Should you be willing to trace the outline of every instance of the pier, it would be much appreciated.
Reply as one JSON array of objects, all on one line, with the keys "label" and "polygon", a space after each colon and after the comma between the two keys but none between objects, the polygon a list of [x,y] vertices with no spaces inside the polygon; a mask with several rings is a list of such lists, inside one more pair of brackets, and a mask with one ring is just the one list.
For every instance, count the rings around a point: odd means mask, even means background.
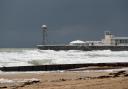
[{"label": "pier", "polygon": [[55,51],[62,50],[81,50],[86,51],[99,50],[105,50],[118,51],[128,51],[128,46],[78,46],[64,45],[60,46],[62,45],[58,46],[60,45],[38,45],[38,47],[37,45],[38,49],[43,50],[57,50]]}]

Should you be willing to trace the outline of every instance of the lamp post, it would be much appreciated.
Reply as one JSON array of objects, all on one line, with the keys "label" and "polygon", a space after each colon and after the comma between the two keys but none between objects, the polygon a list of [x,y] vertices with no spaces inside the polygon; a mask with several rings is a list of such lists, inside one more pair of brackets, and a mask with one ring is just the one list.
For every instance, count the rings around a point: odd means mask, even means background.
[{"label": "lamp post", "polygon": [[42,25],[41,28],[43,32],[43,36],[42,45],[46,45],[46,41],[47,31],[47,26],[46,25]]}]

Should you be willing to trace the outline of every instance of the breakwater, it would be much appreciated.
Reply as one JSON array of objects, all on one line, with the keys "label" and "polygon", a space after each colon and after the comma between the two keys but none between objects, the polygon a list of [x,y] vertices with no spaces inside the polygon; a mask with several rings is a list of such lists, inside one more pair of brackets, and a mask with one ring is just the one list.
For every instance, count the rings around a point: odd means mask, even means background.
[{"label": "breakwater", "polygon": [[30,66],[16,66],[12,67],[14,66],[10,67],[0,67],[0,70],[3,71],[9,71],[7,72],[15,71],[19,71],[17,72],[24,71],[53,71],[62,70],[66,70],[78,68],[85,67],[95,67],[93,66],[100,67],[106,67],[104,66],[112,67],[116,67],[114,68],[119,67],[128,67],[128,62],[118,62],[120,63],[117,62],[115,63],[92,63],[78,64],[58,64],[48,65],[44,65]]}]

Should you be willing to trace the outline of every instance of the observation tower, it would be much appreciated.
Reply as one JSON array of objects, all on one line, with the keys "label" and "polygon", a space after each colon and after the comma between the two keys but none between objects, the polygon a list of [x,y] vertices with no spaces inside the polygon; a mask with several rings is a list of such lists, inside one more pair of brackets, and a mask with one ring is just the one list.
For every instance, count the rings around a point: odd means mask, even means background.
[{"label": "observation tower", "polygon": [[42,25],[41,27],[43,34],[42,45],[46,45],[47,43],[47,25]]}]

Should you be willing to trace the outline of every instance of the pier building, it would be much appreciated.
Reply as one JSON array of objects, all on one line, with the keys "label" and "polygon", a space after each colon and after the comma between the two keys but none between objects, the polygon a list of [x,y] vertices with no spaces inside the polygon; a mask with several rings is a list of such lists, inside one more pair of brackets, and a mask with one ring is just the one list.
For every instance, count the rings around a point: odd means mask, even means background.
[{"label": "pier building", "polygon": [[128,46],[128,37],[117,37],[113,35],[112,34],[110,31],[105,31],[105,33],[104,38],[100,41],[84,41],[78,40],[70,42],[69,45],[82,46]]},{"label": "pier building", "polygon": [[110,46],[108,45],[112,46],[110,45],[114,46],[112,45],[117,46],[124,46],[128,45],[128,37],[117,37],[113,35],[112,35],[110,31],[106,31],[105,33],[105,37],[102,41],[102,42],[105,46],[106,45]]}]

